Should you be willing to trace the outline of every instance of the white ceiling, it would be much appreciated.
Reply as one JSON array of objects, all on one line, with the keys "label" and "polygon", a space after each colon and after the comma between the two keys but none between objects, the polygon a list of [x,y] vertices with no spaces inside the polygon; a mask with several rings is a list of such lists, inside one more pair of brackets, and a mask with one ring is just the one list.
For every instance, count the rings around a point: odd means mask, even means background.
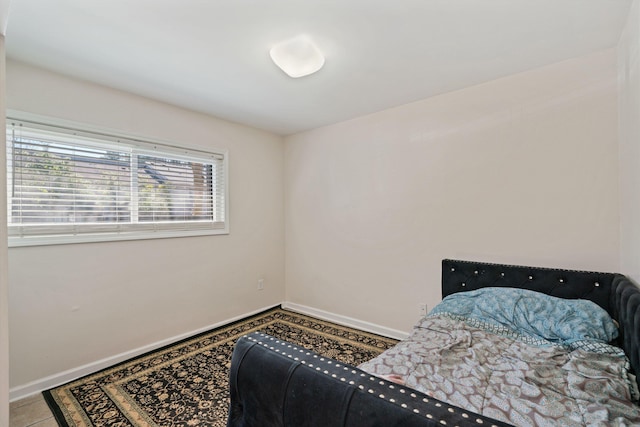
[{"label": "white ceiling", "polygon": [[[214,0],[11,0],[6,38],[7,57],[80,78],[285,135],[326,125],[614,46],[618,40],[632,0]],[[326,56],[326,66],[315,75],[291,80],[270,61],[269,50],[274,43],[302,33],[311,37]]]}]

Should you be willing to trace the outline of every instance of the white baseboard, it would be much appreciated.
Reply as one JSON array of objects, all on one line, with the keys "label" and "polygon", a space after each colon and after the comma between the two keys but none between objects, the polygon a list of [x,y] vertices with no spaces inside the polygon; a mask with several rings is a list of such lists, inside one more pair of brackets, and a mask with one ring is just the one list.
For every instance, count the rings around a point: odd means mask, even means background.
[{"label": "white baseboard", "polygon": [[210,330],[226,325],[272,308],[278,305],[273,305],[256,310],[210,325],[182,334],[122,353],[94,362],[37,380],[29,383],[11,388],[9,392],[9,397],[10,401],[18,400],[64,384],[87,375],[89,375],[127,360],[180,341]]},{"label": "white baseboard", "polygon": [[368,322],[310,307],[290,302],[283,302],[282,307],[286,309],[335,323],[345,326],[400,340],[407,338],[410,334],[407,332],[393,329]]},{"label": "white baseboard", "polygon": [[[229,324],[277,306],[277,305],[266,307],[182,334],[103,359],[22,385],[11,388],[9,392],[10,401],[18,400],[61,385],[133,358],[213,329]],[[346,326],[400,340],[410,335],[406,332],[385,327],[368,322],[310,307],[290,302],[283,302],[282,307],[289,310]]]}]

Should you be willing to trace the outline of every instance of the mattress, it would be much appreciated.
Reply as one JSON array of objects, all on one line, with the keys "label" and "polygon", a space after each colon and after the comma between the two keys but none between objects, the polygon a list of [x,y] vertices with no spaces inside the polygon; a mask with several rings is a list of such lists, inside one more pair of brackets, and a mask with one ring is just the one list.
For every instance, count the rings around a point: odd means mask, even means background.
[{"label": "mattress", "polygon": [[[615,338],[615,327],[600,324],[608,322],[581,305],[574,312],[552,300],[548,302],[534,295],[533,300],[509,294],[502,288],[497,295],[480,295],[479,299],[462,308],[456,303],[445,300],[448,304],[436,307],[429,316],[418,321],[409,337],[374,359],[361,365],[361,369],[372,374],[416,389],[428,395],[467,410],[519,426],[557,426],[640,425],[640,408],[637,404],[637,391],[628,360],[621,349],[608,343]],[[585,323],[594,322],[597,338]],[[545,311],[549,306],[557,313],[552,317]],[[500,299],[508,302],[506,308],[501,306]]]}]

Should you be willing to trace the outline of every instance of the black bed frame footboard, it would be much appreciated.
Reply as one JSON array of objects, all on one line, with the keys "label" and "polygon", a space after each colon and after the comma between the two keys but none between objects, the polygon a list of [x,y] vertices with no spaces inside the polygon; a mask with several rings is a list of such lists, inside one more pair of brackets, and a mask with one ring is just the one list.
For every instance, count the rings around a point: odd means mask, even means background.
[{"label": "black bed frame footboard", "polygon": [[506,426],[507,424],[469,412],[434,399],[416,391],[370,375],[358,369],[265,334],[255,332],[239,339],[233,353],[230,374],[230,389],[231,399],[228,427],[369,427],[468,426]]},{"label": "black bed frame footboard", "polygon": [[[442,298],[454,293],[473,290],[485,287],[507,287],[522,288],[540,292],[562,298],[591,300],[606,310],[620,325],[618,338],[615,344],[623,348],[630,361],[634,373],[640,373],[640,290],[630,279],[621,274],[534,267],[445,259],[442,263]],[[640,388],[640,374],[637,379]]]}]

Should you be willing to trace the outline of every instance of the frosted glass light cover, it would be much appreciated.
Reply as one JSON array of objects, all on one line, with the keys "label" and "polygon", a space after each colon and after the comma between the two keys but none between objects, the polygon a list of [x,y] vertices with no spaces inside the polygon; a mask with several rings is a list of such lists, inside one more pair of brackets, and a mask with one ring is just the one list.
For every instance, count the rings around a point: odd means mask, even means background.
[{"label": "frosted glass light cover", "polygon": [[270,51],[270,55],[275,64],[280,68],[288,75],[293,78],[299,78],[316,72],[322,68],[325,62],[325,58],[312,41],[306,36],[300,35],[276,44]]}]

